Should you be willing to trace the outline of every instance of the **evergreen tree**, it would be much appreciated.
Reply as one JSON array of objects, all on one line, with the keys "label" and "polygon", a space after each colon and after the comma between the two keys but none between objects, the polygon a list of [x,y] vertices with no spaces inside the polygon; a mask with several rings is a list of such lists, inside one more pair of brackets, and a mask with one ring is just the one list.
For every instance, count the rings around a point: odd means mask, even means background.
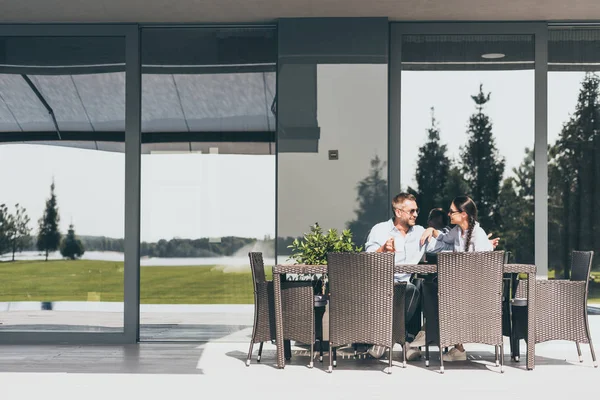
[{"label": "evergreen tree", "polygon": [[460,196],[468,195],[470,191],[469,185],[463,176],[461,169],[453,162],[448,174],[448,178],[444,186],[444,196],[445,202],[442,207],[445,209],[449,208],[451,202],[455,197]]},{"label": "evergreen tree", "polygon": [[470,189],[470,193],[478,208],[479,221],[486,231],[492,232],[497,230],[500,223],[498,211],[498,198],[505,165],[504,158],[499,156],[492,132],[492,125],[487,115],[483,113],[483,108],[490,99],[490,94],[484,94],[481,84],[477,95],[471,96],[476,105],[476,112],[470,117],[468,131],[468,141],[466,146],[461,148],[462,171]]},{"label": "evergreen tree", "polygon": [[359,182],[357,186],[357,197],[358,207],[355,211],[356,219],[347,223],[347,228],[351,230],[355,245],[360,246],[364,246],[370,229],[377,223],[387,219],[389,210],[387,180],[384,174],[387,174],[386,163],[381,161],[378,156],[371,160],[371,168],[368,176]]},{"label": "evergreen tree", "polygon": [[31,229],[29,226],[30,219],[26,212],[26,209],[17,203],[15,206],[15,214],[9,215],[9,219],[8,240],[11,252],[12,252],[12,260],[15,261],[15,253],[22,250],[27,247],[31,239],[30,235]]},{"label": "evergreen tree", "polygon": [[62,256],[66,258],[73,260],[80,257],[84,254],[85,250],[81,240],[76,237],[73,224],[71,224],[68,231],[67,235],[62,241],[60,247],[60,251]]},{"label": "evergreen tree", "polygon": [[504,249],[511,252],[515,263],[534,263],[534,151],[526,147],[524,160],[519,167],[513,169],[514,177],[505,179],[500,191],[498,201],[498,210],[501,216],[501,228],[499,249]]},{"label": "evergreen tree", "polygon": [[419,148],[417,166],[415,177],[418,186],[417,193],[418,202],[421,212],[417,219],[417,224],[426,226],[428,214],[431,209],[437,207],[447,207],[452,199],[446,198],[445,186],[447,182],[450,170],[450,159],[446,156],[447,149],[446,145],[441,144],[439,130],[437,126],[434,114],[434,108],[431,108],[431,126],[427,131],[428,140],[424,145]]},{"label": "evergreen tree", "polygon": [[[600,215],[598,211],[600,204],[600,81],[596,74],[588,73],[584,79],[579,93],[575,112],[564,125],[557,141],[550,149],[549,176],[549,219],[551,262],[550,268],[558,271],[563,270],[565,278],[570,275],[570,258],[572,250],[589,250],[600,251]],[[600,265],[600,260],[595,259],[595,266]]]},{"label": "evergreen tree", "polygon": [[46,205],[43,216],[38,222],[39,224],[39,228],[37,240],[37,247],[39,251],[45,252],[46,262],[48,259],[49,252],[57,250],[59,246],[61,236],[58,225],[60,220],[56,197],[54,191],[55,187],[54,180],[50,187],[50,197],[46,201]]}]

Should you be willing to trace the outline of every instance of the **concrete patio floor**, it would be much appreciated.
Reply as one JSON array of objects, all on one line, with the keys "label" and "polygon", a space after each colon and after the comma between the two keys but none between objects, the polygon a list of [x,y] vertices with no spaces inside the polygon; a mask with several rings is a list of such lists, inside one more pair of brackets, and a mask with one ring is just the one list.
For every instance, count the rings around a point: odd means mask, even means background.
[{"label": "concrete patio floor", "polygon": [[[240,337],[249,340],[252,328],[243,328],[230,339],[199,343],[144,343],[120,346],[108,345],[90,346],[0,345],[0,391],[3,399],[119,399],[127,397],[145,399],[229,398],[233,397],[302,399],[377,398],[403,396],[426,398],[437,396],[448,398],[537,398],[599,394],[600,368],[593,368],[589,346],[582,345],[584,363],[579,363],[574,343],[557,341],[536,345],[536,370],[525,371],[525,344],[521,344],[522,360],[515,364],[506,355],[504,375],[494,364],[494,351],[492,346],[468,345],[469,361],[445,364],[446,374],[439,374],[439,360],[432,355],[431,367],[426,368],[423,361],[411,362],[405,369],[400,367],[401,347],[395,347],[393,374],[384,373],[387,361],[367,358],[356,359],[338,355],[338,365],[331,375],[327,373],[327,352],[323,364],[316,360],[314,369],[307,368],[309,353],[302,347],[294,347],[293,357],[284,370],[275,368],[275,347],[269,343],[264,345],[262,363],[256,363],[257,344],[250,367],[245,366],[249,342],[241,342]],[[596,342],[596,354],[600,354],[600,316],[590,316],[592,335]]]}]

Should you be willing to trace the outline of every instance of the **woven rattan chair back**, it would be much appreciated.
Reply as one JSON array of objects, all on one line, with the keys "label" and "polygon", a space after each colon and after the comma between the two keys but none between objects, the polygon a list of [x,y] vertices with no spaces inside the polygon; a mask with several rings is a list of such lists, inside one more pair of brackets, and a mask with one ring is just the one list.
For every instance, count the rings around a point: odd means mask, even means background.
[{"label": "woven rattan chair back", "polygon": [[330,348],[352,343],[365,343],[383,346],[392,349],[393,343],[394,271],[394,253],[328,253],[327,257],[330,288],[329,328]]},{"label": "woven rattan chair back", "polygon": [[497,346],[503,344],[502,333],[502,287],[504,252],[500,251],[491,252],[466,252],[440,253],[438,257],[438,285],[439,307],[440,346],[444,347],[459,343],[479,343]]},{"label": "woven rattan chair back", "polygon": [[[266,282],[266,279],[264,267],[263,257],[261,252],[250,252],[249,255],[251,269],[253,281],[254,285],[258,282]],[[256,290],[256,286],[254,286],[255,292]]]},{"label": "woven rattan chair back", "polygon": [[260,343],[275,339],[274,299],[273,294],[273,283],[266,281],[262,253],[258,252],[250,252],[249,257],[253,281],[254,297],[254,322],[251,343]]},{"label": "woven rattan chair back", "polygon": [[[584,281],[588,283],[592,265],[592,262],[594,251],[572,251],[571,258],[571,272],[570,281]],[[586,291],[587,293],[587,286]]]}]

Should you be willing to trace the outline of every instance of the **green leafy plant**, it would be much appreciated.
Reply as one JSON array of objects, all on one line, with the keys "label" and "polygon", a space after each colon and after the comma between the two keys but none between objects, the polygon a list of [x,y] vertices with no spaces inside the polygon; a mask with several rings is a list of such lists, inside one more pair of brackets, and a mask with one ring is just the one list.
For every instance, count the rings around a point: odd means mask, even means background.
[{"label": "green leafy plant", "polygon": [[[295,239],[292,244],[287,247],[292,250],[292,254],[288,260],[292,260],[299,264],[316,265],[327,265],[327,252],[358,252],[362,251],[362,246],[355,246],[352,240],[352,234],[349,229],[343,230],[341,236],[336,229],[329,229],[325,234],[317,222],[311,228],[310,232],[304,234],[302,239]],[[313,282],[313,286],[315,294],[328,294],[327,277],[316,274],[309,277]],[[299,277],[295,280],[306,280]]]}]

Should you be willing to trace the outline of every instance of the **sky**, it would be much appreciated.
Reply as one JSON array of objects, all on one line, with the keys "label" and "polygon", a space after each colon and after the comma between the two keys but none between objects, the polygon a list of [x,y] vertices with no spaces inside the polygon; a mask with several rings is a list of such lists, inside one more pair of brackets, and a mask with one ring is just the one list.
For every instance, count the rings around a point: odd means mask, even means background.
[{"label": "sky", "polygon": [[[403,188],[407,185],[416,186],[414,174],[416,167],[418,149],[427,138],[427,130],[431,125],[431,106],[435,109],[435,115],[440,133],[441,142],[448,146],[448,156],[459,159],[460,149],[467,141],[467,130],[470,116],[476,112],[475,104],[470,96],[478,93],[480,84],[483,84],[483,93],[491,93],[490,101],[485,105],[483,112],[488,115],[492,124],[492,130],[498,151],[506,160],[505,177],[512,173],[512,168],[518,167],[524,158],[525,147],[534,148],[534,70],[524,71],[476,71],[460,72],[452,71],[436,72],[404,71],[402,78],[402,98],[403,104],[401,112],[402,146],[401,159]],[[558,137],[563,123],[567,121],[570,114],[574,112],[581,81],[585,74],[578,72],[550,72],[548,80],[548,143],[554,143]]]},{"label": "sky", "polygon": [[[275,233],[275,155],[155,154],[142,156],[142,240],[148,241],[176,237],[189,238],[233,235],[260,238]],[[523,160],[525,147],[532,147],[534,135],[534,90],[533,71],[405,72],[402,79],[402,129],[401,174],[403,187],[413,185],[418,147],[424,142],[431,119],[430,107],[434,107],[442,142],[448,144],[449,156],[458,157],[460,145],[465,144],[468,119],[475,109],[470,96],[476,94],[481,82],[485,92],[491,92],[491,100],[484,110],[490,118],[499,151],[506,159],[506,175]],[[54,178],[63,233],[72,222],[78,234],[123,237],[124,211],[124,154],[49,146],[18,144],[0,145],[0,202],[12,206],[18,202],[27,209],[35,228],[41,215]],[[352,136],[360,140],[352,147],[365,153],[358,172],[338,171],[352,177],[345,185],[355,194],[354,183],[368,174],[366,162],[373,154],[386,155],[387,127],[387,66],[318,66],[318,116],[324,139],[322,151],[344,143],[327,142],[326,138]],[[574,110],[583,73],[551,72],[549,76],[548,132],[549,144],[555,141],[563,124]],[[354,194],[335,197],[335,207],[341,209],[344,221],[356,206]],[[297,218],[306,227],[313,222],[308,206],[304,214],[301,198],[289,218]],[[347,164],[328,164],[333,169],[354,164],[356,154],[340,151],[340,159],[345,156]],[[376,127],[378,140],[370,140],[365,121]],[[334,225],[344,222],[341,218],[327,223]],[[335,185],[328,184],[330,190],[335,193]],[[370,79],[360,79],[369,73]]]}]

